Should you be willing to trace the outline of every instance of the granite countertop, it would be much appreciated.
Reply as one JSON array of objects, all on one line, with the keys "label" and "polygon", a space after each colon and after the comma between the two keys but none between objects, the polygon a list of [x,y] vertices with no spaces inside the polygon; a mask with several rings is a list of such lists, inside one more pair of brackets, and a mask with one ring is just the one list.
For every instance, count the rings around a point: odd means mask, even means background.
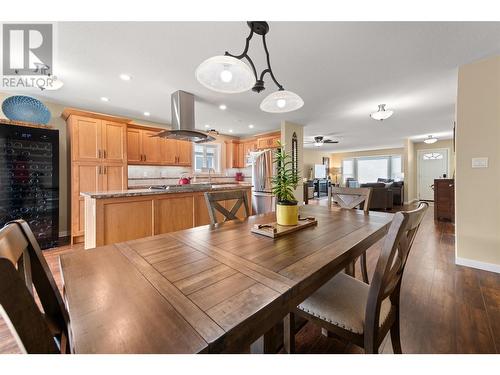
[{"label": "granite countertop", "polygon": [[223,190],[248,189],[252,188],[251,184],[241,184],[215,183],[211,185],[207,184],[172,185],[168,185],[169,189],[164,190],[162,189],[133,189],[90,193],[88,192],[81,192],[80,195],[84,197],[88,197],[97,199],[114,198],[118,198],[138,196],[156,195],[163,194],[170,194],[192,192],[219,191]]}]

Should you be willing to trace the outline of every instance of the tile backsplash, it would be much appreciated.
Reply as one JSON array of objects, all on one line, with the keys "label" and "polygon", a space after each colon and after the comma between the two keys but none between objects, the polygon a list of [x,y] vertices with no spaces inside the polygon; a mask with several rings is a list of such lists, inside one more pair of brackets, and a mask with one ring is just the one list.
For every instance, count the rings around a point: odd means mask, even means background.
[{"label": "tile backsplash", "polygon": [[[128,183],[129,187],[150,185],[176,184],[181,175],[185,173],[188,176],[195,178],[197,182],[202,182],[208,180],[208,175],[206,174],[194,173],[191,168],[166,166],[128,166]],[[212,181],[218,182],[233,181],[237,172],[242,172],[244,175],[244,182],[251,182],[251,167],[247,168],[239,169],[228,169],[221,173],[212,175]]]}]

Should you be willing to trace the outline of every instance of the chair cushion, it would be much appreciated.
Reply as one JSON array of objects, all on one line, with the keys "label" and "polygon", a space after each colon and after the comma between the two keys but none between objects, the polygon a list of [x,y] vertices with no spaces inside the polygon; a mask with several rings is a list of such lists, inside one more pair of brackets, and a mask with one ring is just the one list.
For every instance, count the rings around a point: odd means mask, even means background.
[{"label": "chair cushion", "polygon": [[[365,313],[369,289],[369,285],[362,282],[344,273],[339,273],[307,299],[298,306],[299,310],[337,326],[357,334],[363,334],[364,330]],[[389,314],[391,307],[391,303],[388,297],[381,303],[379,326],[382,326]]]}]

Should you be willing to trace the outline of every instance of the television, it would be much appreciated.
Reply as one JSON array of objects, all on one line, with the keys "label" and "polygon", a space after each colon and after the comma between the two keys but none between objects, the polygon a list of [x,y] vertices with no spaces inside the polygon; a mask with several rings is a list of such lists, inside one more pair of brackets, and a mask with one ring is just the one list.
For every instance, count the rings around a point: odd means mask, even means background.
[{"label": "television", "polygon": [[326,177],[326,166],[322,164],[315,164],[314,171],[314,178],[317,179],[325,179]]}]

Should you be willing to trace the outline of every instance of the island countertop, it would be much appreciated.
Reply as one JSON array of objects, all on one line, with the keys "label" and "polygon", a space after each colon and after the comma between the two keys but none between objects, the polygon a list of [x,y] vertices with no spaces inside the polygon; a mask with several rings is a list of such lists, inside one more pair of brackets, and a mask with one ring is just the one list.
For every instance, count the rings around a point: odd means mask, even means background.
[{"label": "island countertop", "polygon": [[117,198],[141,196],[166,194],[189,193],[211,191],[217,191],[241,189],[251,189],[252,185],[243,183],[244,184],[232,183],[233,184],[225,183],[218,183],[210,184],[202,183],[198,184],[181,185],[167,185],[166,189],[153,188],[155,189],[145,188],[120,190],[101,192],[81,192],[80,195],[84,197],[99,199]]}]

